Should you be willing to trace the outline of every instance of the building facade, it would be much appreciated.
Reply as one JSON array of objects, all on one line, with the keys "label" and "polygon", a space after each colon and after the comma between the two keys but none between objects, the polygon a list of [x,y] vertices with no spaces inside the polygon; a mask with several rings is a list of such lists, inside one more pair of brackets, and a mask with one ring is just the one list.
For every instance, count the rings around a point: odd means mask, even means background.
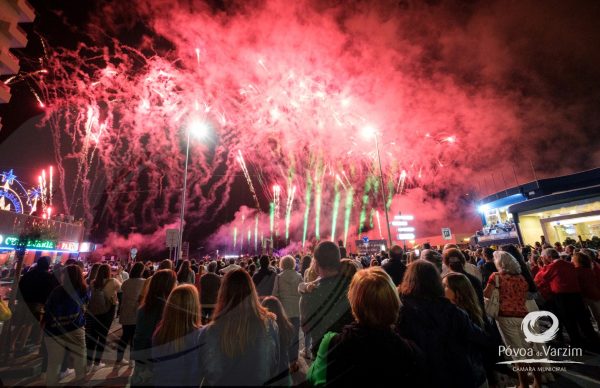
[{"label": "building facade", "polygon": [[[27,36],[23,30],[19,27],[19,23],[30,23],[34,21],[35,17],[35,13],[33,9],[26,0],[0,0],[0,76],[6,75],[17,74],[20,68],[19,61],[10,51],[11,48],[24,48],[27,44]],[[10,88],[4,82],[0,82],[0,103],[8,103],[11,97]],[[0,130],[2,125],[0,121]]]},{"label": "building facade", "polygon": [[578,173],[531,182],[496,193],[481,200],[478,209],[482,217],[483,231],[476,236],[480,245],[498,245],[502,243],[517,241],[528,246],[543,241],[553,244],[557,242],[563,243],[567,240],[583,241],[600,239],[600,168]]}]

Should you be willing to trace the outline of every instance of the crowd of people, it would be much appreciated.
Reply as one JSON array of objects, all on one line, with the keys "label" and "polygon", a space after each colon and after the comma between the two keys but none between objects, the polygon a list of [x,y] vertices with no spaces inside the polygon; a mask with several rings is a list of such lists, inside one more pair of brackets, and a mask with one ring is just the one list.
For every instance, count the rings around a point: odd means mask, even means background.
[{"label": "crowd of people", "polygon": [[[526,349],[535,345],[526,341],[520,325],[527,314],[538,309],[552,311],[560,320],[559,340],[592,351],[600,350],[600,339],[592,321],[600,322],[600,261],[596,251],[568,246],[517,247],[513,245],[465,250],[450,244],[439,250],[428,247],[418,255],[393,245],[388,251],[368,258],[347,254],[342,245],[323,240],[310,255],[277,257],[268,255],[197,261],[193,260],[131,263],[115,269],[105,262],[88,266],[74,259],[51,269],[49,257],[42,257],[20,278],[18,303],[11,335],[10,351],[16,354],[28,343],[38,342],[43,355],[46,384],[56,386],[72,367],[75,377],[71,383],[85,383],[91,372],[107,366],[131,368],[130,386],[287,385],[300,382],[291,378],[299,371],[301,357],[310,366],[301,384],[313,386],[374,386],[398,384],[432,387],[475,387],[498,386],[498,375],[511,373],[500,365],[499,345]],[[532,374],[519,370],[515,376],[520,387],[542,386],[542,370],[534,369]],[[109,330],[120,325],[120,337],[116,344],[116,358],[109,360],[105,351]],[[495,317],[486,314],[486,303],[497,289],[499,308]],[[368,373],[370,362],[377,362],[377,373]],[[514,354],[513,362],[524,358]]]}]

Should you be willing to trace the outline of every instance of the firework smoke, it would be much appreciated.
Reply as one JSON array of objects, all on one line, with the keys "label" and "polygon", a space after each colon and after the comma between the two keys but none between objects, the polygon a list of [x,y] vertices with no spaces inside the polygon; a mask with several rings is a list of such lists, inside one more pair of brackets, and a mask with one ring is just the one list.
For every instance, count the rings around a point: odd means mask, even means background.
[{"label": "firework smoke", "polygon": [[[135,47],[92,33],[93,43],[82,43],[74,50],[48,48],[43,65],[48,70],[38,96],[46,111],[46,123],[52,128],[57,158],[57,186],[65,213],[82,210],[88,225],[101,224],[108,228],[139,226],[144,233],[153,233],[157,226],[171,223],[181,197],[184,131],[194,122],[206,123],[212,133],[208,140],[191,142],[185,239],[206,226],[221,222],[238,176],[248,184],[244,195],[255,208],[248,216],[255,216],[254,247],[258,246],[258,234],[279,234],[279,194],[273,199],[272,187],[286,178],[285,242],[301,242],[303,247],[310,239],[343,234],[345,242],[360,233],[370,233],[373,214],[377,217],[377,229],[382,229],[377,210],[389,207],[391,212],[413,212],[423,233],[436,234],[441,221],[472,227],[461,208],[463,197],[474,186],[468,179],[488,166],[491,150],[524,136],[533,141],[547,122],[565,123],[557,112],[534,97],[526,98],[483,81],[466,82],[434,59],[460,43],[451,20],[419,26],[416,20],[444,19],[445,8],[413,4],[407,7],[396,1],[366,2],[352,1],[342,8],[337,2],[289,1],[228,2],[225,10],[212,9],[202,1],[181,2],[140,0],[117,5],[112,2],[102,8],[102,29],[117,34],[129,25],[111,25],[112,15],[132,15],[132,20],[142,20],[150,32]],[[375,164],[375,145],[358,135],[365,125],[378,129],[383,167],[383,188]],[[232,233],[244,237],[239,218],[226,225],[211,238],[230,246]],[[76,165],[73,185],[65,182],[65,165]],[[260,213],[262,203],[270,202],[270,215]],[[93,195],[93,188],[104,188],[101,200]],[[387,190],[388,204],[382,204],[380,190]],[[473,73],[502,72],[482,67]],[[160,39],[168,48],[155,44]]]}]

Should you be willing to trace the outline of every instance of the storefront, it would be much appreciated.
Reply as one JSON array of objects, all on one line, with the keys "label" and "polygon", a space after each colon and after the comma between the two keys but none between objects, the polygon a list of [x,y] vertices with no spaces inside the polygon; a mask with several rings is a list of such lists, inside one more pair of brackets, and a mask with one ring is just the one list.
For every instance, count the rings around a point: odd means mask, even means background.
[{"label": "storefront", "polygon": [[[25,250],[24,264],[29,265],[34,262],[36,258],[43,256],[50,256],[53,262],[63,262],[72,257],[76,257],[78,254],[79,243],[68,241],[55,241],[48,239],[35,239],[29,240],[25,243],[26,252]],[[4,235],[0,234],[0,266],[13,262],[15,258],[16,249],[20,245],[19,236],[11,235]]]},{"label": "storefront", "polygon": [[529,182],[519,186],[507,189],[482,199],[479,203],[478,210],[481,214],[483,228],[474,237],[480,245],[496,245],[513,242],[532,245],[543,240],[549,243],[559,242],[564,243],[567,239],[576,241],[580,239],[584,241],[600,237],[600,168],[574,174]]},{"label": "storefront", "polygon": [[78,256],[80,242],[84,231],[82,225],[73,223],[44,219],[24,214],[0,210],[0,267],[6,266],[10,267],[14,263],[16,248],[20,244],[19,240],[24,227],[38,227],[43,226],[44,234],[38,238],[29,238],[25,243],[25,250],[24,265],[30,265],[40,256],[50,256],[54,262],[64,262],[69,258]]},{"label": "storefront", "polygon": [[600,237],[600,185],[587,188],[549,195],[511,206],[509,210],[517,221],[520,238],[523,243],[532,245],[536,242],[541,242],[543,236],[546,241],[552,244],[559,242],[563,243],[568,239],[578,241],[585,241]]}]

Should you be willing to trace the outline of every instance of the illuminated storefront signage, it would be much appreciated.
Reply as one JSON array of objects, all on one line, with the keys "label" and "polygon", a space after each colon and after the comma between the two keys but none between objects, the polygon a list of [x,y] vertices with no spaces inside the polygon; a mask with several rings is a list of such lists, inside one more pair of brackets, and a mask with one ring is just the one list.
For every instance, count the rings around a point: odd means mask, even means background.
[{"label": "illuminated storefront signage", "polygon": [[79,243],[75,242],[70,242],[60,241],[57,246],[57,249],[66,251],[77,252],[79,247]]},{"label": "illuminated storefront signage", "polygon": [[[56,242],[49,240],[45,240],[38,239],[34,240],[28,240],[25,246],[27,249],[46,250],[52,250],[56,248]],[[0,249],[13,249],[17,247],[20,243],[19,238],[14,236],[6,236],[0,235]]]}]

